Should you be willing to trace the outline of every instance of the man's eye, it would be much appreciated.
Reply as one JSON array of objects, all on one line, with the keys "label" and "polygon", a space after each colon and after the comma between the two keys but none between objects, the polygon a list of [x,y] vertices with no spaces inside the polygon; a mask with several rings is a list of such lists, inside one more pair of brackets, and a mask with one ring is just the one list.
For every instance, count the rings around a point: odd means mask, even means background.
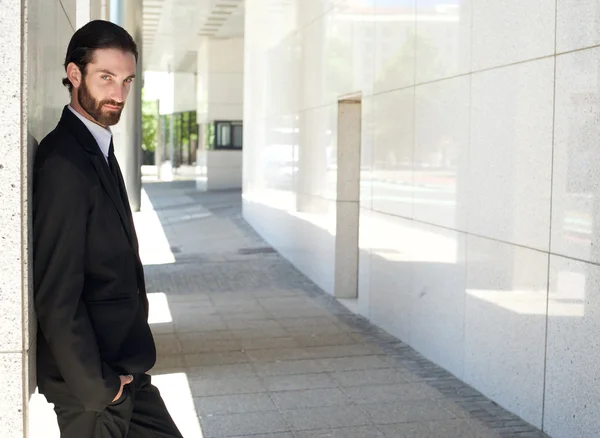
[{"label": "man's eye", "polygon": [[124,81],[127,83],[129,83],[133,82],[133,78],[128,78]]},{"label": "man's eye", "polygon": [[111,78],[107,75],[103,75],[101,78],[104,80],[108,80]]}]

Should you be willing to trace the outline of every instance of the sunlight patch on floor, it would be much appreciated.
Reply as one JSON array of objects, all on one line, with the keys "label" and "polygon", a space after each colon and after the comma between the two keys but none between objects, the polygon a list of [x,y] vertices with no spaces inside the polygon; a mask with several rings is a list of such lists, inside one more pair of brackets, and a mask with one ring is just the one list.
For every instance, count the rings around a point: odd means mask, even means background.
[{"label": "sunlight patch on floor", "polygon": [[172,251],[164,230],[163,226],[145,190],[142,188],[141,211],[134,213],[134,220],[137,236],[138,236],[140,257],[143,265],[162,265],[175,263],[175,257]]},{"label": "sunlight patch on floor", "polygon": [[183,436],[187,437],[202,438],[203,436],[201,425],[196,411],[192,394],[186,373],[172,373],[152,376],[152,382],[160,391],[168,410]]},{"label": "sunlight patch on floor", "polygon": [[29,410],[28,414],[29,418],[29,431],[28,438],[59,438],[60,434],[53,405],[47,402],[44,396],[42,395],[37,391],[31,396],[29,403]]},{"label": "sunlight patch on floor", "polygon": [[149,304],[149,316],[148,320],[149,324],[171,323],[173,321],[168,302],[167,298],[165,293],[159,292],[147,293]]}]

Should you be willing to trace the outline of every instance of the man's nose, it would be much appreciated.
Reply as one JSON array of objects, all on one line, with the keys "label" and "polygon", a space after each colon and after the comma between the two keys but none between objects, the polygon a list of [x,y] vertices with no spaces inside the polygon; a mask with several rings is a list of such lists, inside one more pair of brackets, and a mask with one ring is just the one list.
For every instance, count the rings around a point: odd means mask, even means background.
[{"label": "man's nose", "polygon": [[125,87],[117,85],[113,89],[111,93],[110,98],[116,102],[121,103],[123,103],[126,95],[125,91]]}]

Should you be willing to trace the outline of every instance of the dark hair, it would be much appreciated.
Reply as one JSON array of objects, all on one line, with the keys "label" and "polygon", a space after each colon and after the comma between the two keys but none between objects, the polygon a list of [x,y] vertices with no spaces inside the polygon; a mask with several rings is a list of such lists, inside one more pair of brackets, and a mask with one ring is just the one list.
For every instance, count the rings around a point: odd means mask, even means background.
[{"label": "dark hair", "polygon": [[[137,63],[138,57],[137,45],[129,33],[121,27],[111,22],[102,20],[95,20],[88,23],[75,32],[70,41],[65,58],[64,66],[66,71],[68,65],[72,62],[76,64],[84,77],[87,65],[93,60],[95,50],[102,49],[119,49],[125,52],[129,52],[133,53]],[[68,78],[64,78],[62,82],[71,93],[73,86]]]}]

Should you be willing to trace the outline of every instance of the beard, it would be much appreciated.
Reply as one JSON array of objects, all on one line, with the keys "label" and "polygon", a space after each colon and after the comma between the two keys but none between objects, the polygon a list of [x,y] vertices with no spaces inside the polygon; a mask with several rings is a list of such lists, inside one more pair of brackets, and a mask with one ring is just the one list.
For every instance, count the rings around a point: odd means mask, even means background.
[{"label": "beard", "polygon": [[[124,103],[119,103],[113,100],[108,99],[99,101],[92,96],[86,84],[85,78],[84,77],[77,91],[77,95],[79,103],[84,110],[100,125],[109,126],[115,125],[119,122]],[[109,105],[121,108],[116,111],[103,110],[104,105]]]}]

